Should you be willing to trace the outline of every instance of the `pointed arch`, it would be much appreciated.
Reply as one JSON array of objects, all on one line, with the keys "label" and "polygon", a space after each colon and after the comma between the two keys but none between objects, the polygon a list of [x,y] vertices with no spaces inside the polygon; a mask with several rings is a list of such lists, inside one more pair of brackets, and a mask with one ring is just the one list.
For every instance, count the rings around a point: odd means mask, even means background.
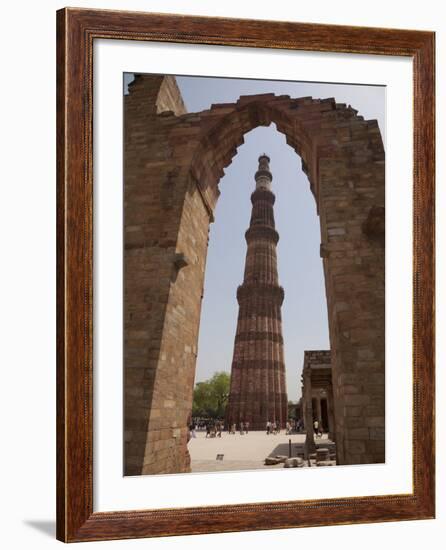
[{"label": "pointed arch", "polygon": [[[188,469],[187,420],[191,406],[208,234],[219,192],[218,183],[249,130],[273,123],[300,157],[317,205],[321,230],[321,256],[323,260],[330,332],[338,462],[342,464],[383,462],[385,457],[384,436],[384,150],[377,122],[364,120],[356,110],[333,99],[294,98],[269,94],[240,97],[236,103],[215,105],[199,113],[176,114],[170,111],[158,112],[147,103],[145,112],[140,100],[135,108],[131,90],[126,102],[126,154],[139,161],[126,168],[126,220],[132,267],[142,260],[155,268],[139,277],[133,273],[125,295],[136,311],[128,321],[125,333],[129,360],[134,367],[129,378],[129,412],[126,430],[133,472],[175,471]],[[145,77],[135,85],[141,98],[146,87],[150,91],[150,77]],[[151,307],[150,328],[140,300],[148,301]],[[172,406],[161,420],[158,415],[166,399]],[[141,345],[140,338],[150,340],[147,346]]]}]

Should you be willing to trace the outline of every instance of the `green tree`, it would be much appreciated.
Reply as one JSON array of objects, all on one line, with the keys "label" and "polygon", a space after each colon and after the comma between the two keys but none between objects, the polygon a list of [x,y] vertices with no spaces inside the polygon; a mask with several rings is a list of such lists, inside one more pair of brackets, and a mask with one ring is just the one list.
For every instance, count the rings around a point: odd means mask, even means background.
[{"label": "green tree", "polygon": [[211,400],[210,393],[210,385],[208,381],[197,383],[194,389],[193,399],[192,414],[194,416],[202,417],[203,416],[209,416],[209,408]]},{"label": "green tree", "polygon": [[288,403],[288,418],[295,420],[297,419],[297,409],[296,411],[297,404],[292,401],[289,400]]},{"label": "green tree", "polygon": [[224,416],[226,406],[229,394],[230,382],[230,375],[225,372],[218,372],[213,375],[211,379],[197,383],[194,390],[193,405],[192,412],[193,416],[208,416],[212,418],[220,418]]}]

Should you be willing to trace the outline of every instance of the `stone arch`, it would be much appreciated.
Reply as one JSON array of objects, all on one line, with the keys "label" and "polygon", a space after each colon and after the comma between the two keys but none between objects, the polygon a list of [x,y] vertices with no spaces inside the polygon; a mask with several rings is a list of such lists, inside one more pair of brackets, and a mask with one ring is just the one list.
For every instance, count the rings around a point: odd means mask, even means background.
[{"label": "stone arch", "polygon": [[[139,392],[144,399],[129,393],[129,422],[125,421],[130,463],[137,465],[127,473],[151,473],[188,468],[186,419],[191,403],[209,226],[219,194],[218,183],[246,133],[258,126],[268,126],[273,122],[300,157],[317,205],[321,228],[321,254],[324,266],[332,357],[338,461],[342,463],[383,462],[384,455],[384,150],[377,122],[364,120],[353,108],[330,99],[294,98],[269,94],[241,97],[236,103],[215,105],[199,113],[183,113],[177,108],[160,112],[147,104],[145,113],[141,105],[141,97],[156,97],[158,106],[160,91],[153,93],[154,81],[149,77],[139,77],[126,103],[126,153],[129,157],[126,179],[130,220],[134,215],[132,208],[142,212],[138,224],[128,224],[133,253],[159,266],[157,274],[164,273],[164,283],[157,277],[148,277],[145,283],[131,282],[139,288],[135,294],[129,286],[130,301],[138,299],[142,287],[158,320],[155,332],[158,336],[148,347],[138,344],[144,351],[135,362],[140,377],[130,376],[130,387],[139,380],[148,386]],[[158,418],[171,405],[176,410],[165,420]],[[142,207],[137,198],[150,196],[150,206]],[[127,333],[140,329],[130,319]],[[172,375],[178,377],[178,386],[165,380]],[[153,219],[151,224],[139,223],[150,213]],[[131,351],[133,339],[125,344]],[[130,164],[137,158],[138,169]],[[162,305],[154,306],[155,296]]]},{"label": "stone arch", "polygon": [[[214,187],[212,195],[218,196],[217,185],[226,168],[242,143],[244,134],[259,126],[268,126],[275,122],[278,131],[285,135],[287,143],[292,147],[301,159],[304,170],[308,177],[313,195],[318,198],[319,160],[325,158],[344,157],[352,154],[363,154],[370,163],[384,163],[384,152],[380,133],[376,120],[366,121],[352,107],[336,103],[335,99],[331,98],[321,100],[308,97],[293,99],[288,96],[276,96],[272,93],[253,96],[243,96],[234,104],[215,105],[210,110],[199,113],[201,130],[196,149],[191,162],[191,172],[204,191],[209,186]],[[184,123],[195,119],[197,114],[183,116]]]}]

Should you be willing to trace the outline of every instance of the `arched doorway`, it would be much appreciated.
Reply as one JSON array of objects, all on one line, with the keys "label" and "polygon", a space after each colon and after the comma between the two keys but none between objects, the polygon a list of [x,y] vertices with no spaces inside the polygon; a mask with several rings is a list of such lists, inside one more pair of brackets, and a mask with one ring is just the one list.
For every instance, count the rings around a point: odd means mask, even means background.
[{"label": "arched doorway", "polygon": [[268,94],[242,97],[234,104],[216,105],[207,111],[189,114],[182,112],[180,100],[171,102],[172,112],[160,109],[160,92],[171,84],[163,77],[140,76],[135,80],[126,99],[126,171],[125,196],[126,266],[125,289],[127,301],[125,335],[125,385],[126,473],[154,473],[180,467],[184,471],[188,470],[187,419],[191,407],[199,322],[209,228],[219,194],[218,183],[246,133],[255,127],[274,123],[300,157],[316,201],[321,227],[321,254],[323,258],[331,343],[338,463],[383,462],[384,453],[384,152],[376,121],[365,121],[349,106],[336,104],[335,99],[317,100]]}]

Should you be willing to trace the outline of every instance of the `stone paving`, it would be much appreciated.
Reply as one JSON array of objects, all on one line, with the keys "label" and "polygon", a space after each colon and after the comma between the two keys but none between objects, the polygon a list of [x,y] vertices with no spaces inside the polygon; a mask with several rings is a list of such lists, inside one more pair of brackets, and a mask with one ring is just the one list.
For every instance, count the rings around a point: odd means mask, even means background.
[{"label": "stone paving", "polygon": [[[284,430],[278,435],[266,435],[265,431],[256,431],[243,435],[238,432],[231,435],[224,431],[221,438],[205,438],[205,432],[196,432],[197,437],[190,440],[188,446],[191,458],[191,472],[227,471],[283,468],[283,464],[267,466],[263,463],[267,456],[288,455],[289,441],[291,439],[293,458],[301,450],[305,440],[305,434],[298,434],[286,435]],[[326,434],[320,439],[316,439],[316,443],[330,444]],[[217,460],[217,454],[223,454],[223,460]]]}]

